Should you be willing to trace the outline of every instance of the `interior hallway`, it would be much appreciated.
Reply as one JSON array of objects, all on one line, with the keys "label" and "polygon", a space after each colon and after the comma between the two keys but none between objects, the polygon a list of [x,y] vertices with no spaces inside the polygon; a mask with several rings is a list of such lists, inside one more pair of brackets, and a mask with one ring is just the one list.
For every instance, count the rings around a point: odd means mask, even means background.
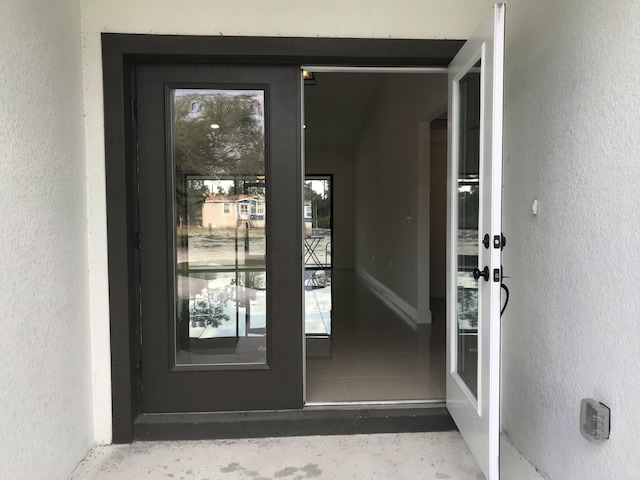
[{"label": "interior hallway", "polygon": [[[141,442],[124,445],[98,446],[91,451],[73,473],[70,480],[129,480],[146,479],[201,480],[260,480],[281,479],[358,480],[387,479],[402,480],[425,479],[482,480],[483,476],[458,432],[432,432],[389,434],[268,438],[258,439],[168,442]],[[501,472],[503,480],[538,480],[542,478],[508,443],[503,441],[501,455]]]},{"label": "interior hallway", "polygon": [[413,329],[380,301],[354,272],[344,271],[334,271],[332,277],[333,303],[331,311],[331,356],[307,356],[307,402],[323,402],[415,400],[445,400],[445,309],[444,300],[432,299],[433,326],[421,325],[417,331]]}]

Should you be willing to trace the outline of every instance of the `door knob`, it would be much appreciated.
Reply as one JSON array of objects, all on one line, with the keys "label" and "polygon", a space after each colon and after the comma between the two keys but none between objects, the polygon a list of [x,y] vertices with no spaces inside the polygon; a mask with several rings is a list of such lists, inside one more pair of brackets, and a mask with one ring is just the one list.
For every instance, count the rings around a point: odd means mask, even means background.
[{"label": "door knob", "polygon": [[489,281],[489,275],[490,275],[488,266],[485,266],[483,270],[480,270],[477,268],[474,269],[472,274],[473,274],[474,279],[478,280],[481,277],[483,277],[485,281]]}]

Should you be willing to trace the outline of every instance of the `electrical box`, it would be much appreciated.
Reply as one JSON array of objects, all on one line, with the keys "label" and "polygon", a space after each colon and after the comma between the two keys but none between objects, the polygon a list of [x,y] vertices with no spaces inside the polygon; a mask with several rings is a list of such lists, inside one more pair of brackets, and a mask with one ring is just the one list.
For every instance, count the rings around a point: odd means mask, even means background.
[{"label": "electrical box", "polygon": [[601,443],[608,439],[610,435],[610,409],[602,403],[590,398],[584,398],[581,403],[580,424],[581,433],[588,441],[596,443]]}]

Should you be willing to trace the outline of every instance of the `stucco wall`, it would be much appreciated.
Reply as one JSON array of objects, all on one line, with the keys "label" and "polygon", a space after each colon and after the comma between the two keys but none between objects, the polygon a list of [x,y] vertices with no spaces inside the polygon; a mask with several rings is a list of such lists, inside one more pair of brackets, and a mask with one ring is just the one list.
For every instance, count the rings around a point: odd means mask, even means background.
[{"label": "stucco wall", "polygon": [[[376,103],[371,113],[358,150],[354,171],[355,211],[355,266],[373,277],[414,307],[418,309],[418,231],[420,208],[418,201],[419,188],[429,189],[429,174],[423,179],[419,179],[418,170],[420,140],[419,135],[419,122],[432,120],[441,113],[446,104],[447,80],[445,74],[396,74],[383,77]],[[429,205],[422,212],[428,216]]]},{"label": "stucco wall", "polygon": [[[639,31],[632,22],[640,17],[636,0],[624,0],[608,6],[594,0],[539,1],[509,0],[506,75],[505,233],[510,237],[504,261],[513,295],[504,320],[504,351],[503,422],[514,442],[534,463],[555,479],[588,478],[632,478],[632,472],[640,472],[638,445],[632,434],[637,423],[638,388],[633,373],[638,372],[640,353],[637,347],[639,296],[635,290],[639,273],[638,203],[634,200],[635,180],[638,176],[638,116]],[[103,31],[144,33],[425,38],[466,38],[493,1],[449,0],[299,2],[193,1],[187,9],[174,0],[83,0],[84,84],[86,121],[90,275],[95,385],[96,435],[102,442],[110,438],[110,401],[103,120],[99,33]],[[588,445],[579,435],[577,425],[579,399],[590,394],[613,407],[613,438],[603,446]],[[533,218],[529,211],[532,198],[540,198],[540,214]]]},{"label": "stucco wall", "polygon": [[77,0],[38,1],[34,0],[5,0],[0,3],[0,184],[0,210],[2,217],[0,284],[0,350],[2,357],[0,379],[0,479],[65,479],[94,443],[92,411],[90,335],[87,254],[86,210],[80,24],[80,8]]},{"label": "stucco wall", "polygon": [[[595,0],[537,1],[509,0],[507,20],[505,194],[504,222],[509,241],[504,261],[513,296],[503,322],[503,425],[518,448],[552,479],[635,478],[640,470],[640,445],[635,438],[640,397],[636,372],[640,369],[639,326],[640,296],[634,287],[640,282],[640,211],[635,196],[639,165],[640,57],[640,5],[634,0],[621,0],[607,7]],[[4,174],[0,178],[3,225],[0,278],[3,332],[0,338],[5,364],[0,374],[0,431],[12,433],[0,439],[0,478],[64,478],[93,443],[88,301],[90,305],[94,384],[95,439],[110,441],[110,383],[103,126],[100,32],[425,38],[465,38],[493,1],[447,0],[305,2],[193,1],[187,10],[180,2],[165,0],[82,0],[84,85],[80,76],[79,14],[76,1],[5,0],[0,6],[0,149]],[[578,433],[578,401],[589,395],[612,407],[613,433],[606,445],[588,444]],[[85,93],[86,179],[84,165],[81,90]],[[531,199],[540,199],[540,215],[530,215]]]},{"label": "stucco wall", "polygon": [[403,38],[466,38],[489,10],[494,0],[406,0],[399,2],[380,0],[329,0],[321,2],[302,2],[298,0],[276,0],[271,2],[206,0],[193,0],[185,8],[185,3],[173,0],[81,0],[82,10],[83,54],[87,171],[87,197],[89,217],[89,250],[94,373],[94,400],[96,435],[98,442],[108,442],[111,438],[109,319],[108,294],[103,117],[100,32],[166,34],[300,36]]},{"label": "stucco wall", "polygon": [[[640,178],[640,2],[627,0],[604,4],[596,0],[535,1],[513,0],[507,5],[504,227],[508,242],[503,257],[512,297],[503,320],[503,426],[517,447],[530,461],[554,480],[591,479],[640,479],[640,444],[637,435],[640,418],[640,388],[637,375],[640,370],[640,206],[637,183]],[[580,399],[591,396],[612,407],[612,438],[602,445],[590,444],[579,435]],[[539,200],[539,214],[533,217],[530,204],[535,197]]]}]

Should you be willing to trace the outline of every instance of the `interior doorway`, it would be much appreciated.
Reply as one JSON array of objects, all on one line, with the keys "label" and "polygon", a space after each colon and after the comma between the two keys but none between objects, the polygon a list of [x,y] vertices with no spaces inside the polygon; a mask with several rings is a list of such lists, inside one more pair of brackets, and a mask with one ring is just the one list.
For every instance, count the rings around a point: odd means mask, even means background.
[{"label": "interior doorway", "polygon": [[[307,179],[319,174],[331,175],[331,199],[332,203],[330,255],[320,254],[330,260],[329,287],[310,282],[312,271],[305,262],[306,405],[424,403],[443,402],[445,398],[446,331],[445,320],[446,182],[446,121],[447,83],[446,74],[393,71],[332,70],[327,67],[316,72],[311,66],[304,82],[304,156]],[[317,253],[322,230],[313,226],[305,232],[305,247]],[[310,293],[325,288],[329,296],[323,309],[317,309],[317,299]],[[328,326],[321,340],[314,337],[317,322],[309,319],[320,316]],[[305,209],[312,209],[309,200],[305,197]]]},{"label": "interior doorway", "polygon": [[303,207],[304,217],[304,288],[305,308],[304,317],[306,350],[307,356],[313,357],[330,355],[331,351],[332,325],[332,305],[333,261],[332,198],[333,184],[331,175],[306,175],[304,183],[304,203]]}]

